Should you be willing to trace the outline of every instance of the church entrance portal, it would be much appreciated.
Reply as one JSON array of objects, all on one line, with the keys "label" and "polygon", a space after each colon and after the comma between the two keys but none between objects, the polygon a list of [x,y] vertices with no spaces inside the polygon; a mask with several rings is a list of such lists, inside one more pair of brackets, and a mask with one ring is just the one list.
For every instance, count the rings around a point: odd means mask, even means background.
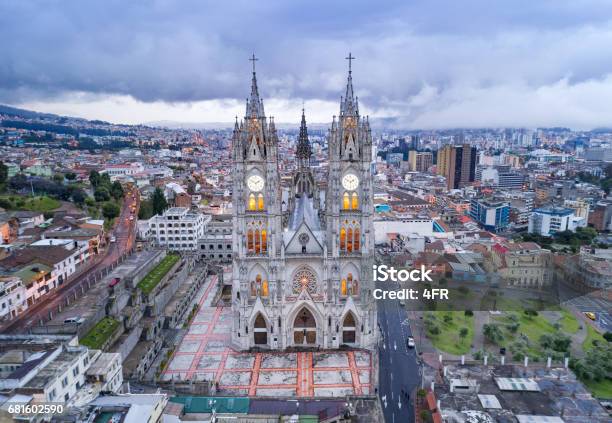
[{"label": "church entrance portal", "polygon": [[317,344],[317,333],[316,320],[308,308],[302,308],[294,320],[294,346],[312,346]]}]

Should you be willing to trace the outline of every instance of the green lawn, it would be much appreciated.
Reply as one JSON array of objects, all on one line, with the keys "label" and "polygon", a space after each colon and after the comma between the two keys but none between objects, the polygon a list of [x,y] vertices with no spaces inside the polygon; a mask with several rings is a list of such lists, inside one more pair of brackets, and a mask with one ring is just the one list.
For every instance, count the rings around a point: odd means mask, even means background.
[{"label": "green lawn", "polygon": [[[542,358],[542,349],[539,342],[542,335],[549,334],[553,334],[557,332],[553,324],[541,315],[535,316],[528,316],[521,312],[507,312],[502,316],[494,317],[492,321],[501,325],[504,338],[499,345],[507,346],[519,338],[521,334],[525,335],[529,340],[527,351],[528,355],[533,358],[537,357]],[[518,317],[518,321],[520,325],[517,333],[513,333],[505,327],[505,324],[510,324],[512,320],[508,319],[510,315],[514,315]]]},{"label": "green lawn", "polygon": [[80,343],[92,349],[100,349],[105,342],[106,342],[119,326],[119,322],[115,319],[110,317],[104,317],[81,339]]},{"label": "green lawn", "polygon": [[151,292],[168,272],[175,263],[179,260],[179,256],[175,254],[168,254],[163,260],[158,263],[156,267],[151,270],[138,284],[137,287],[141,289],[143,293],[147,294]]},{"label": "green lawn", "polygon": [[612,399],[612,379],[607,379],[599,382],[591,381],[582,381],[588,389],[595,397],[608,400]]},{"label": "green lawn", "polygon": [[599,341],[602,345],[608,342],[600,334],[588,324],[586,324],[587,332],[587,336],[584,341],[582,345],[583,349],[585,352],[589,350],[595,346],[591,343],[595,340]]},{"label": "green lawn", "polygon": [[[436,317],[435,324],[442,331],[437,335],[433,335],[427,331],[427,336],[431,341],[435,348],[441,351],[456,355],[467,354],[470,350],[474,333],[474,316],[465,316],[464,311],[440,311],[438,312],[428,312]],[[461,328],[468,328],[468,333],[465,338],[461,338],[459,334]],[[450,322],[444,322],[444,315],[450,315],[454,319]]]},{"label": "green lawn", "polygon": [[6,202],[8,202],[8,208],[16,210],[22,210],[42,212],[46,212],[54,210],[60,207],[61,203],[57,200],[47,196],[42,196],[30,197],[15,195],[5,195],[0,198]]},{"label": "green lawn", "polygon": [[561,310],[562,317],[558,322],[561,326],[561,330],[569,334],[573,334],[578,332],[580,325],[578,321],[572,313],[564,309]]}]

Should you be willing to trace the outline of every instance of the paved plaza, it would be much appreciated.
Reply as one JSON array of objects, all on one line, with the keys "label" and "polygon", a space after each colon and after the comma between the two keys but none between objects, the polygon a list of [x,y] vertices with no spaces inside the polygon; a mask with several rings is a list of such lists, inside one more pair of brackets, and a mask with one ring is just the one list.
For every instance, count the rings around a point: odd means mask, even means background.
[{"label": "paved plaza", "polygon": [[171,361],[161,377],[166,380],[174,379],[199,381],[204,380],[213,380],[218,383],[221,390],[230,391],[237,395],[259,396],[326,397],[369,394],[373,389],[370,382],[372,371],[371,354],[367,351],[329,351],[286,353],[280,352],[248,353],[236,352],[229,347],[231,326],[231,308],[211,305],[217,282],[217,276],[212,276],[206,281],[199,299],[199,310],[192,322],[188,332],[176,350]]}]

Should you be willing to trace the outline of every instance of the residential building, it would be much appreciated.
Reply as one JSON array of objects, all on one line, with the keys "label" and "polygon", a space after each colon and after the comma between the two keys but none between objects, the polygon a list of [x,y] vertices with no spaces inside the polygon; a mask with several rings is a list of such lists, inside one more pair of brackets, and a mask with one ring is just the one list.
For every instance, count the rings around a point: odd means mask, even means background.
[{"label": "residential building", "polygon": [[585,220],[587,223],[589,219],[590,203],[584,200],[565,200],[563,204],[565,207],[573,209],[576,216]]},{"label": "residential building", "polygon": [[599,231],[612,230],[612,201],[608,200],[602,200],[595,204],[592,211],[589,215],[588,221],[588,225],[594,228]]},{"label": "residential building", "polygon": [[27,309],[27,292],[22,280],[16,277],[0,277],[0,320],[7,319],[11,319],[16,317]]},{"label": "residential building", "polygon": [[568,230],[574,232],[579,226],[586,226],[586,221],[582,218],[576,217],[573,209],[561,207],[550,206],[534,209],[530,217],[528,228],[528,232],[537,234],[548,237],[552,236],[556,233]]},{"label": "residential building", "polygon": [[166,247],[171,250],[184,251],[190,250],[195,252],[198,248],[198,240],[204,236],[206,225],[210,222],[211,217],[200,212],[194,211],[184,207],[173,207],[168,209],[161,215],[154,216],[149,220],[150,238],[157,245]]}]

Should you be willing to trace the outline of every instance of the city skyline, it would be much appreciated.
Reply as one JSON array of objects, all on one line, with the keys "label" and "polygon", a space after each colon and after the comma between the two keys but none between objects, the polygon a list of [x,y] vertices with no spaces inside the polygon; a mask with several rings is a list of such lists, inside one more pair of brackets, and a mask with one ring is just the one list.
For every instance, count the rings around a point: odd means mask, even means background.
[{"label": "city skyline", "polygon": [[85,5],[74,3],[3,2],[0,35],[11,41],[0,48],[6,65],[0,68],[0,103],[45,112],[130,124],[163,121],[194,123],[230,121],[228,116],[239,115],[244,106],[245,79],[251,70],[247,58],[254,52],[260,59],[256,66],[263,79],[262,89],[269,93],[267,107],[277,122],[298,123],[303,103],[311,122],[327,122],[337,111],[337,91],[347,65],[344,58],[351,51],[357,58],[353,70],[362,82],[356,94],[360,96],[363,112],[374,118],[390,118],[388,126],[409,129],[564,126],[580,130],[612,125],[604,107],[612,94],[612,62],[601,54],[612,39],[612,6],[602,1],[498,5],[473,0],[458,7],[449,2],[372,5],[360,2],[340,2],[332,5],[267,3],[256,7],[245,3],[231,10],[222,5],[185,3],[180,10],[168,2],[152,2],[142,5],[89,2]]}]

